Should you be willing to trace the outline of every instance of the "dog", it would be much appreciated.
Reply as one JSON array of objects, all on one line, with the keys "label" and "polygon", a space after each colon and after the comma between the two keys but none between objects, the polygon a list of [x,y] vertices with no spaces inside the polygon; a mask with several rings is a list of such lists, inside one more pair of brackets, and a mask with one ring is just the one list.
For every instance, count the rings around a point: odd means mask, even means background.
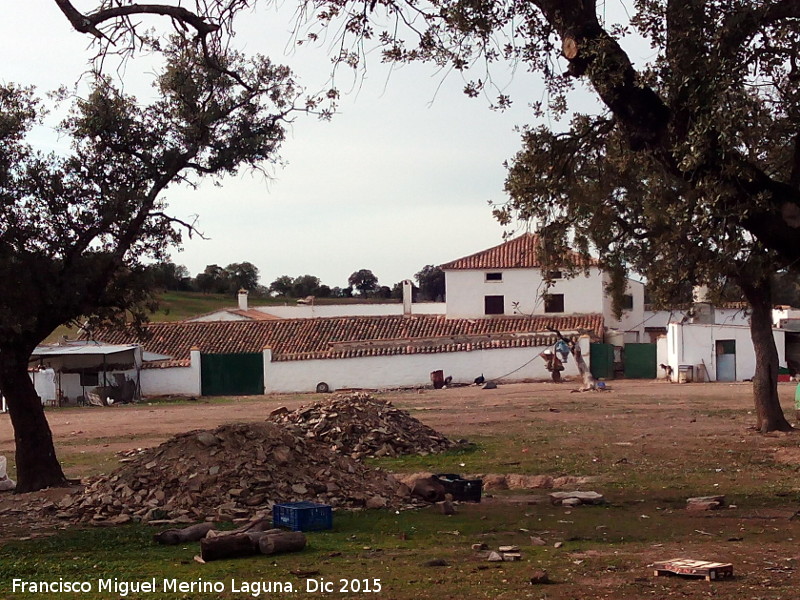
[{"label": "dog", "polygon": [[665,374],[667,380],[671,382],[672,380],[673,369],[671,366],[664,364],[660,364],[659,367],[664,370]]}]

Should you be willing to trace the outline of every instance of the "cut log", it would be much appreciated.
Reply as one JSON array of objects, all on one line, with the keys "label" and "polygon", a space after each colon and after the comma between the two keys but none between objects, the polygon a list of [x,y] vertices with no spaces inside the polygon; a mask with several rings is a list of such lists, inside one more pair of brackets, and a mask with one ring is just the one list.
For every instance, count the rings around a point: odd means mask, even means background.
[{"label": "cut log", "polygon": [[229,535],[224,535],[208,538],[201,539],[201,556],[204,561],[208,562],[221,559],[251,556],[259,553],[258,542],[253,540],[250,534],[244,533]]},{"label": "cut log", "polygon": [[306,545],[306,536],[301,532],[291,532],[281,531],[280,533],[263,535],[258,542],[259,549],[262,554],[268,555],[286,552],[294,552],[302,550]]},{"label": "cut log", "polygon": [[215,527],[215,523],[206,522],[192,525],[182,529],[169,529],[156,534],[153,537],[154,541],[160,544],[169,545],[174,545],[201,540]]}]

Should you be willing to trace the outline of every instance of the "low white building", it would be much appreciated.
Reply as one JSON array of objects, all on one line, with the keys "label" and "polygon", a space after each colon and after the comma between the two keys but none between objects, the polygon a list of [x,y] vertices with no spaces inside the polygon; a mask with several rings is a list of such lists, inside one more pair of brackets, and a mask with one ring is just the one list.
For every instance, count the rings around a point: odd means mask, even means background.
[{"label": "low white building", "polygon": [[[740,381],[752,379],[755,373],[756,359],[749,326],[735,325],[688,323],[669,323],[666,339],[666,360],[673,372],[673,380],[706,381]],[[773,335],[778,352],[780,367],[786,367],[785,330],[773,329]]]}]

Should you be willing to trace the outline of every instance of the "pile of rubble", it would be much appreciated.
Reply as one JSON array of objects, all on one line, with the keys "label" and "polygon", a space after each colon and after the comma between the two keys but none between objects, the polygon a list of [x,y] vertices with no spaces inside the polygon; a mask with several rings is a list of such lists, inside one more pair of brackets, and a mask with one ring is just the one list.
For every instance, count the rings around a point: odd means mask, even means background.
[{"label": "pile of rubble", "polygon": [[321,401],[309,406],[303,406],[292,412],[285,409],[274,411],[270,418],[277,423],[299,428],[307,438],[321,441],[337,452],[348,455],[355,459],[386,456],[394,457],[409,454],[424,455],[441,452],[458,445],[413,417],[407,412],[394,407],[391,402],[374,398],[367,393],[339,394],[329,400]]},{"label": "pile of rubble", "polygon": [[269,511],[274,503],[310,500],[338,507],[400,507],[410,503],[408,488],[383,471],[374,469],[276,424],[260,423],[225,425],[213,430],[195,431],[178,435],[157,447],[126,458],[124,464],[110,475],[89,482],[83,492],[68,496],[57,504],[60,517],[86,522],[119,524],[132,520],[173,520],[189,522],[206,519],[231,520],[248,518]]}]

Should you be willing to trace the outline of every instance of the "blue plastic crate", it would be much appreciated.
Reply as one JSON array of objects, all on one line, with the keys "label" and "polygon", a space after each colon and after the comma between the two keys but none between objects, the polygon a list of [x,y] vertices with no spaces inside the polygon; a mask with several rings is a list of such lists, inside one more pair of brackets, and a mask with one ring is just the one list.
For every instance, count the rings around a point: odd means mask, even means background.
[{"label": "blue plastic crate", "polygon": [[324,530],[332,528],[332,509],[330,505],[304,501],[300,502],[275,504],[272,510],[274,527],[284,527],[296,531],[305,531]]}]

